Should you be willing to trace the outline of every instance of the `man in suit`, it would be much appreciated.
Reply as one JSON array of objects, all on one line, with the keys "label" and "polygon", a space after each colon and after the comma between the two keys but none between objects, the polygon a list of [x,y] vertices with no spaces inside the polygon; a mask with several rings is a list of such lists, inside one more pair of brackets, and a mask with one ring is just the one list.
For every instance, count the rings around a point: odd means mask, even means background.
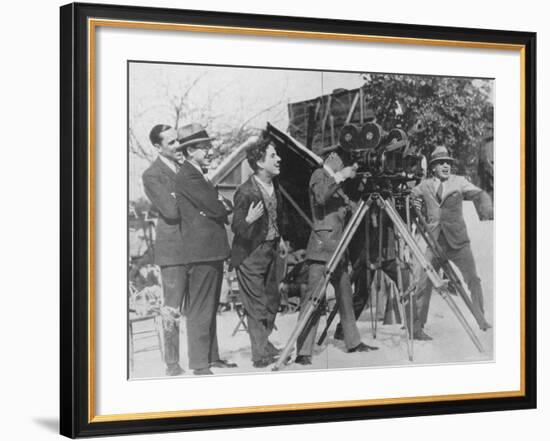
[{"label": "man in suit", "polygon": [[274,327],[275,320],[280,304],[280,297],[277,278],[277,265],[280,245],[286,251],[286,245],[282,239],[283,217],[282,199],[277,183],[274,179],[280,172],[280,158],[272,144],[268,140],[262,139],[247,150],[247,160],[254,173],[250,178],[237,189],[234,198],[234,210],[232,224],[232,229],[235,234],[232,246],[232,263],[235,268],[240,288],[240,298],[247,315],[248,331],[251,343],[252,358],[253,366],[257,368],[265,367],[274,362],[280,352],[268,339]]},{"label": "man in suit", "polygon": [[[491,327],[484,316],[483,297],[480,278],[478,276],[462,211],[463,200],[473,200],[476,204],[485,207],[485,211],[492,211],[492,204],[489,196],[462,176],[458,176],[451,173],[451,165],[455,162],[444,146],[437,146],[430,156],[430,167],[433,173],[432,177],[424,180],[412,190],[412,195],[415,199],[415,205],[425,207],[428,227],[431,232],[440,245],[447,256],[459,269],[471,293],[471,298],[474,309],[474,316],[480,328],[485,331]],[[418,290],[415,297],[415,312],[413,324],[413,337],[418,340],[432,340],[430,336],[424,332],[423,328],[427,318],[432,289],[432,284],[426,274],[422,273],[418,285]],[[431,261],[433,257],[429,249],[426,257]],[[493,218],[491,213],[488,217]]]},{"label": "man in suit", "polygon": [[180,230],[180,217],[177,207],[175,195],[175,182],[182,158],[182,154],[175,151],[178,144],[176,131],[168,125],[160,124],[153,127],[149,135],[151,143],[158,151],[158,157],[144,173],[142,177],[145,193],[159,214],[158,222],[156,226],[155,263],[160,266],[163,287],[164,303],[161,311],[163,327],[164,355],[164,360],[166,364],[166,374],[172,376],[180,375],[184,372],[179,363],[179,321],[186,281],[186,272],[184,246]]},{"label": "man in suit", "polygon": [[[311,177],[309,185],[309,192],[313,224],[313,229],[310,236],[306,252],[306,258],[309,264],[308,287],[301,301],[303,306],[314,293],[317,284],[324,274],[326,264],[332,255],[342,237],[347,214],[350,209],[349,202],[341,188],[344,181],[355,176],[356,165],[344,167],[343,152],[339,147],[332,149],[325,149],[324,167],[315,170]],[[354,314],[352,300],[352,291],[349,274],[347,270],[347,262],[343,259],[333,274],[331,282],[334,287],[347,352],[364,352],[378,348],[367,345],[361,341]],[[312,318],[310,330],[299,336],[297,343],[297,356],[294,362],[304,365],[311,364],[314,341],[320,316],[320,307]]]},{"label": "man in suit", "polygon": [[186,159],[177,175],[175,188],[177,204],[181,217],[181,228],[183,240],[185,245],[184,262],[187,266],[188,282],[185,306],[189,364],[195,375],[212,375],[211,367],[219,368],[236,367],[236,364],[220,359],[218,348],[216,324],[216,314],[218,309],[223,273],[223,261],[229,257],[229,246],[225,226],[231,209],[212,184],[204,175],[205,168],[209,165],[208,151],[211,147],[210,138],[202,127],[196,124],[190,124],[178,129],[179,148]]}]

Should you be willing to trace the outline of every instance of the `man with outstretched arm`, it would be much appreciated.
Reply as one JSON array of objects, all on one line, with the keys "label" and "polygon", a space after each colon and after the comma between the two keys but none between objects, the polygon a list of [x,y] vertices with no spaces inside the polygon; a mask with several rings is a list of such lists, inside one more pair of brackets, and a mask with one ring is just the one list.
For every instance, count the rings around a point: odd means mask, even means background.
[{"label": "man with outstretched arm", "polygon": [[[413,203],[418,207],[425,209],[428,227],[433,236],[449,259],[458,267],[470,291],[475,318],[481,330],[485,331],[493,326],[485,318],[482,288],[471,249],[462,210],[464,200],[472,200],[481,207],[483,212],[488,212],[487,217],[492,219],[492,202],[488,194],[473,184],[464,177],[452,174],[451,169],[454,160],[449,154],[445,146],[437,146],[430,156],[430,166],[433,176],[424,180],[412,190]],[[415,297],[415,302],[413,326],[413,337],[418,340],[433,340],[423,329],[427,319],[433,285],[424,271],[418,283],[418,289]],[[438,270],[437,262],[433,261],[433,254],[428,249],[427,257]]]}]

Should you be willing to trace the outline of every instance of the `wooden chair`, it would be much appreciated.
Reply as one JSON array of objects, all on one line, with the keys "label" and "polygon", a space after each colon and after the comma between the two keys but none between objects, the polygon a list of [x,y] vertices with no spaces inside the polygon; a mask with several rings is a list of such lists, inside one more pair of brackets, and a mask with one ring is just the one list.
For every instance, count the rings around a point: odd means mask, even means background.
[{"label": "wooden chair", "polygon": [[[164,346],[162,327],[162,320],[159,313],[157,312],[144,316],[140,316],[130,309],[128,322],[129,354],[129,359],[130,369],[132,372],[134,367],[135,341],[136,337],[139,339],[144,339],[152,337],[156,337],[157,345],[147,347],[136,352],[144,352],[158,349],[162,360],[164,360],[164,354],[163,350]],[[141,330],[136,332],[134,328],[135,324],[140,323],[147,322],[150,321],[152,325],[152,329]]]}]

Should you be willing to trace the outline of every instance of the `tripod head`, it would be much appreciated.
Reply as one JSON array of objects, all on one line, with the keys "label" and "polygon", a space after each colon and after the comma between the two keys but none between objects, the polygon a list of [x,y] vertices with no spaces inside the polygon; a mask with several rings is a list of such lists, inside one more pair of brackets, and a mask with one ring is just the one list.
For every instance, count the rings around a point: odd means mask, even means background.
[{"label": "tripod head", "polygon": [[394,206],[403,218],[407,219],[409,215],[406,201],[411,191],[420,182],[421,177],[414,175],[401,174],[395,175],[383,175],[375,176],[365,173],[358,173],[355,179],[345,186],[344,190],[350,199],[357,201],[371,198],[375,200],[379,198],[388,199],[392,201]]}]

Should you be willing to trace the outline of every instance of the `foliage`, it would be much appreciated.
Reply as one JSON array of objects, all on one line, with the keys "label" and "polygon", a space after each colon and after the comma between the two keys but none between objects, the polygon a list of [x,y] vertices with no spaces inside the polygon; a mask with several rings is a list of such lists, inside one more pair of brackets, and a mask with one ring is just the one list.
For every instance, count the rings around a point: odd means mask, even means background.
[{"label": "foliage", "polygon": [[399,125],[409,133],[411,144],[428,157],[436,145],[445,145],[457,161],[457,173],[468,175],[473,181],[477,181],[476,169],[478,151],[483,140],[483,136],[493,118],[493,107],[490,97],[491,89],[490,80],[476,80],[469,78],[383,74],[365,74],[365,101],[375,111],[378,123],[387,131]]}]

